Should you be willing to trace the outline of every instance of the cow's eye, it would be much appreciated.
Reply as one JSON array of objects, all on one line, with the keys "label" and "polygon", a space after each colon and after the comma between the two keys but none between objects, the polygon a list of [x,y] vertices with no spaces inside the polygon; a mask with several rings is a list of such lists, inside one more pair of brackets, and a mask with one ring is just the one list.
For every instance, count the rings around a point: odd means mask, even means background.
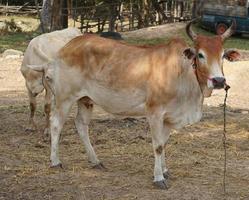
[{"label": "cow's eye", "polygon": [[200,59],[204,59],[204,55],[202,53],[198,53],[198,58]]}]

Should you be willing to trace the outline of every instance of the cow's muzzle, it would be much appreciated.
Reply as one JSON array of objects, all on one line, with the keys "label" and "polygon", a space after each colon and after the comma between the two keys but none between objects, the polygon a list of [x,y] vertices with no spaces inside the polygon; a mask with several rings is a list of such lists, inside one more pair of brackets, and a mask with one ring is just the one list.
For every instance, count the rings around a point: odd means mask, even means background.
[{"label": "cow's muzzle", "polygon": [[212,78],[212,82],[214,87],[214,89],[220,89],[224,88],[226,81],[227,80],[223,77],[214,77],[216,78]]}]

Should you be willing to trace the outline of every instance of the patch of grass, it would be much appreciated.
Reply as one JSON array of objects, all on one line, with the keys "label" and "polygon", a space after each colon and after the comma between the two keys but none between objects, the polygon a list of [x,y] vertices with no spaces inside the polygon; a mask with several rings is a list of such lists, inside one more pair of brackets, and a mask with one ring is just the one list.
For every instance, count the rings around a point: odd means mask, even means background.
[{"label": "patch of grass", "polygon": [[34,37],[40,34],[36,32],[31,32],[25,33],[27,32],[22,33],[22,32],[20,33],[10,33],[6,35],[0,37],[0,53],[7,49],[14,49],[24,51],[28,45],[29,41]]},{"label": "patch of grass", "polygon": [[14,49],[24,51],[26,48],[28,44],[31,39],[38,35],[37,30],[39,23],[38,19],[34,18],[35,17],[19,16],[0,16],[0,21],[6,21],[7,24],[12,27],[15,26],[19,28],[21,30],[15,31],[17,30],[7,30],[7,32],[6,33],[2,32],[0,36],[0,53],[7,49]]}]

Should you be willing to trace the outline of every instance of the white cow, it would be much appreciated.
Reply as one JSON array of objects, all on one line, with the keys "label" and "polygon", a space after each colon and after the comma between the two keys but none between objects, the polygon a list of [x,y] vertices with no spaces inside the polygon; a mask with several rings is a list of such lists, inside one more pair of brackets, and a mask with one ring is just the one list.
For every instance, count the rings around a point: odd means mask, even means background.
[{"label": "white cow", "polygon": [[32,39],[29,44],[24,55],[24,58],[20,69],[25,79],[26,86],[28,93],[30,104],[30,114],[29,125],[28,130],[35,130],[36,126],[34,120],[34,114],[36,107],[36,96],[43,91],[45,87],[45,102],[44,109],[46,117],[46,126],[44,132],[46,134],[48,134],[49,126],[50,104],[51,98],[51,93],[46,82],[43,78],[43,73],[32,70],[26,66],[31,65],[37,65],[45,63],[43,62],[48,62],[53,59],[54,59],[58,51],[69,41],[77,36],[81,35],[80,29],[75,28],[69,28],[62,30],[43,34]]}]

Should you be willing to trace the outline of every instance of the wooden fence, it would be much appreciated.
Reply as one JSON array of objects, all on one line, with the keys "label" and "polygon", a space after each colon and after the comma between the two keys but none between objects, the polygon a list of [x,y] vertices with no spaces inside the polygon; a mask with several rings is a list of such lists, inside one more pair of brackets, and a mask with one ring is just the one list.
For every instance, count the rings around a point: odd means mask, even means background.
[{"label": "wooden fence", "polygon": [[128,4],[121,3],[117,4],[106,4],[95,6],[80,7],[76,5],[72,6],[70,12],[73,19],[81,23],[80,29],[85,32],[91,31],[96,32],[101,32],[106,30],[115,31],[124,31],[138,29],[140,28],[162,24],[188,20],[191,19],[192,9],[192,1],[178,0],[174,0],[172,1],[161,1],[158,7],[151,7],[147,9],[140,10],[137,4],[132,3]]},{"label": "wooden fence", "polygon": [[[191,0],[161,0],[159,4],[154,5],[149,1],[149,7],[145,7],[141,8],[140,5],[130,2],[132,3],[122,3],[122,1],[112,1],[117,3],[105,3],[98,5],[91,6],[87,6],[77,5],[77,0],[75,5],[70,4],[67,9],[70,17],[75,21],[74,26],[80,24],[79,28],[84,32],[100,32],[108,30],[111,31],[125,31],[137,29],[145,27],[158,25],[160,24],[171,23],[179,21],[183,21],[191,19],[192,9],[192,4],[193,4]],[[0,14],[27,15],[37,15],[37,6],[31,6],[27,3],[22,6],[0,6]]]},{"label": "wooden fence", "polygon": [[[37,7],[35,6],[29,6],[29,2],[21,6],[12,6],[0,5],[0,14],[3,15],[36,15],[37,13]],[[40,9],[43,7],[39,6],[39,10]]]}]

